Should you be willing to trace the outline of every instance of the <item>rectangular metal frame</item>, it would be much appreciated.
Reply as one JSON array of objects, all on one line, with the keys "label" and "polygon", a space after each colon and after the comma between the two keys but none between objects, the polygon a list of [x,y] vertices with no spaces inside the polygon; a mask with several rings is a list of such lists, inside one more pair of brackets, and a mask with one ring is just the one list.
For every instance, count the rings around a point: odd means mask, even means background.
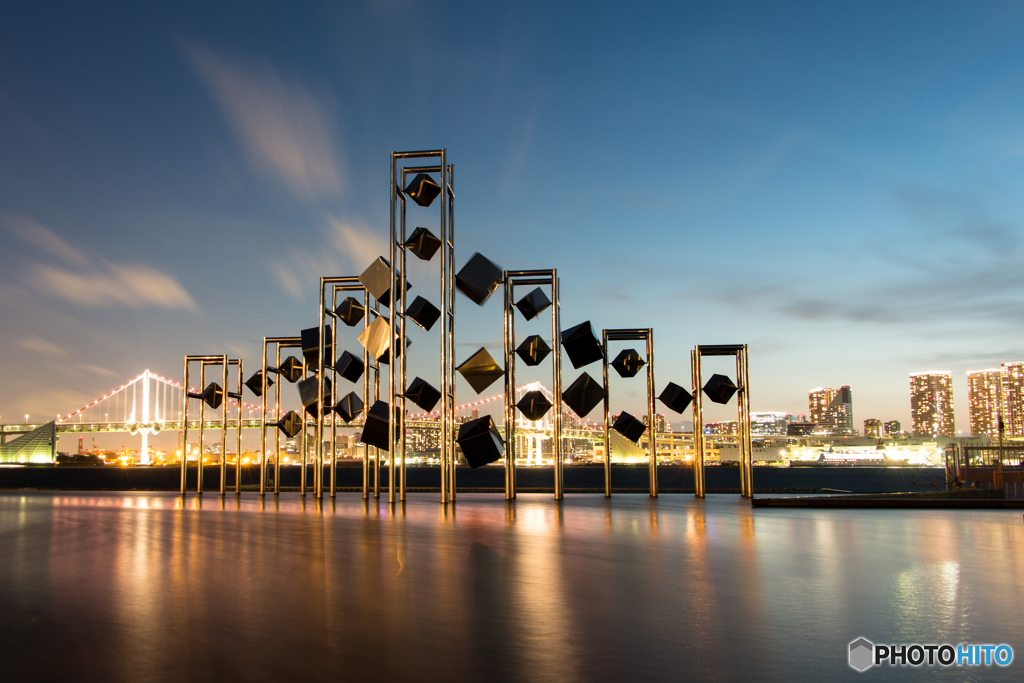
[{"label": "rectangular metal frame", "polygon": [[[319,367],[325,368],[325,328],[327,316],[333,318],[332,345],[335,354],[339,353],[338,340],[338,329],[339,321],[334,311],[337,306],[337,292],[362,292],[364,309],[363,331],[369,326],[370,312],[370,295],[357,277],[353,276],[320,277],[319,351],[318,359]],[[369,353],[363,348],[364,371],[363,376],[363,394],[364,412],[379,398],[380,364],[374,359],[371,365]],[[319,499],[323,493],[322,472],[324,463],[323,452],[324,415],[322,410],[317,419],[316,432],[316,494]],[[336,459],[337,415],[331,414],[330,498],[336,497],[337,485]],[[364,444],[363,459],[363,480],[362,491],[364,500],[369,498],[369,451],[371,446]],[[379,497],[379,449],[372,446],[374,467],[374,498]],[[329,405],[334,405],[337,400],[338,374],[334,366],[335,359],[331,358],[330,364],[332,394]],[[324,382],[325,372],[319,372],[318,403],[324,406]],[[370,387],[370,376],[373,372],[373,396],[371,402]],[[327,306],[326,288],[330,286],[330,306]],[[349,427],[358,426],[358,419],[344,426]],[[379,303],[376,308],[379,314]]]},{"label": "rectangular metal frame", "polygon": [[704,434],[701,359],[708,356],[736,356],[738,392],[737,410],[739,429],[741,481],[741,496],[749,498],[753,498],[752,469],[752,449],[750,427],[749,380],[748,373],[748,349],[746,344],[734,344],[732,345],[697,345],[691,352],[691,377],[693,385],[694,463],[695,495],[701,498],[705,497],[705,438]]},{"label": "rectangular metal frame", "polygon": [[651,497],[658,497],[657,468],[656,432],[654,400],[655,382],[654,365],[653,328],[639,328],[637,329],[604,329],[602,333],[602,345],[603,353],[602,370],[604,393],[603,407],[604,419],[604,457],[605,497],[611,497],[611,480],[610,427],[609,415],[610,399],[608,366],[609,368],[609,354],[608,347],[609,341],[645,341],[647,357],[647,396],[649,455],[649,492]]},{"label": "rectangular metal frame", "polygon": [[559,282],[556,269],[544,270],[520,270],[504,272],[504,334],[505,374],[505,499],[516,499],[516,400],[515,367],[516,363],[515,322],[515,310],[514,302],[516,286],[551,286],[552,350],[552,368],[553,400],[554,478],[554,498],[561,501],[564,494],[562,433],[561,420],[561,352]]},{"label": "rectangular metal frame", "polygon": [[[301,348],[301,337],[292,336],[290,337],[264,337],[261,374],[263,384],[261,395],[262,406],[261,417],[260,496],[266,494],[267,470],[266,438],[267,418],[268,371],[277,373],[281,363],[281,348]],[[276,420],[280,420],[280,393],[282,381],[280,376],[275,384],[274,414],[276,419],[274,424],[275,438],[275,468],[274,491],[275,496],[280,493],[280,433],[276,426]],[[275,365],[271,367],[268,363],[268,348],[271,344],[275,346]],[[303,434],[305,434],[305,417],[303,416],[304,425]]]},{"label": "rectangular metal frame", "polygon": [[[220,493],[224,495],[224,472],[226,451],[227,409],[228,401],[227,393],[229,360],[227,355],[185,355],[184,360],[183,380],[182,441],[182,451],[180,495],[186,496],[187,456],[189,377],[190,363],[200,362],[200,392],[205,388],[205,370],[208,365],[222,367],[222,389],[225,393],[221,406],[221,471]],[[197,461],[197,496],[203,493],[203,446],[205,401],[200,400],[199,419],[198,427],[199,433],[199,451]]]},{"label": "rectangular metal frame", "polygon": [[[435,173],[440,175],[441,199],[440,213],[441,267],[440,289],[441,297],[441,424],[440,439],[442,503],[454,502],[456,497],[455,466],[455,375],[454,352],[455,340],[454,207],[454,166],[448,163],[446,149],[391,153],[390,242],[390,282],[394,283],[389,309],[389,324],[393,334],[391,340],[389,371],[389,503],[395,503],[397,478],[399,488],[396,496],[403,502],[406,498],[406,397],[406,312],[407,308],[406,233],[406,200],[404,189],[408,174]],[[400,166],[400,161],[409,159],[437,159],[437,164],[422,166]],[[396,449],[398,451],[399,467],[398,478],[395,474]]]}]

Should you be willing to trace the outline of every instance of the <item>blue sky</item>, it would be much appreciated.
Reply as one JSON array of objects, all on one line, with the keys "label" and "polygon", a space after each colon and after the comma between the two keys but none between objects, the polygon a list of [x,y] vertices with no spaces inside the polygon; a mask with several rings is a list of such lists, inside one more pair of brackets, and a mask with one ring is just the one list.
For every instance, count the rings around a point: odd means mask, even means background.
[{"label": "blue sky", "polygon": [[[293,334],[315,323],[317,277],[357,274],[387,242],[389,152],[446,146],[456,167],[457,263],[479,250],[505,268],[559,268],[564,327],[590,318],[596,327],[655,327],[658,384],[689,382],[688,351],[694,344],[747,342],[751,349],[752,408],[806,413],[809,388],[852,384],[855,418],[909,419],[908,372],[935,369],[954,371],[958,430],[967,428],[965,371],[1024,359],[1021,182],[1024,178],[1024,8],[1014,3],[664,3],[638,8],[621,3],[376,3],[174,3],[172,7],[131,3],[6,3],[0,16],[0,422],[70,411],[147,368],[177,378],[184,353],[230,352],[255,365],[263,335]],[[498,301],[479,309],[460,297],[458,341],[465,354],[501,339]],[[431,376],[435,335],[422,335],[411,371]],[[620,385],[621,408],[639,408],[640,382]],[[474,396],[460,383],[459,401]]]}]

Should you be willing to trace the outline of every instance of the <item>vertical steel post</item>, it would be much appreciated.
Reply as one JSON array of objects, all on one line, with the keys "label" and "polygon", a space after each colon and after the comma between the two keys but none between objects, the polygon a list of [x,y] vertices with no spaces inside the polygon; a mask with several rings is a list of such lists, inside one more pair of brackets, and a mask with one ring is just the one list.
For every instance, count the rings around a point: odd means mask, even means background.
[{"label": "vertical steel post", "polygon": [[236,475],[235,488],[236,495],[240,495],[241,491],[241,480],[242,448],[241,444],[243,413],[243,369],[242,358],[237,359],[237,391],[239,398],[237,399],[236,440],[236,466],[235,471]]},{"label": "vertical steel post", "polygon": [[[280,490],[281,460],[280,447],[280,430],[275,427],[274,431],[275,451],[275,461],[274,494],[279,496]],[[282,382],[280,376],[275,385],[275,415],[276,421],[280,421],[280,391]],[[275,368],[281,368],[281,347],[279,343],[275,343]]]},{"label": "vertical steel post", "polygon": [[602,330],[602,372],[604,393],[603,404],[603,414],[604,460],[603,464],[605,497],[611,497],[611,468],[609,416],[609,386],[608,363],[608,330]]},{"label": "vertical steel post", "polygon": [[692,400],[694,439],[694,468],[695,496],[699,498],[705,498],[704,443],[702,401],[701,359],[698,345],[691,353],[691,376],[693,389]]},{"label": "vertical steel post", "polygon": [[229,366],[228,357],[225,355],[222,362],[222,388],[221,419],[221,446],[220,471],[219,494],[223,497],[226,493],[226,475],[227,469],[226,446],[227,424],[228,396]]},{"label": "vertical steel post", "polygon": [[184,379],[182,395],[182,402],[183,400],[181,429],[182,437],[181,460],[181,473],[180,496],[186,496],[187,460],[188,409],[189,365],[189,358],[185,355],[183,373]]},{"label": "vertical steel post", "polygon": [[516,496],[513,480],[516,455],[515,418],[514,412],[515,396],[515,363],[513,357],[514,333],[514,314],[512,310],[513,289],[514,285],[508,271],[504,271],[503,278],[504,350],[505,384],[504,418],[505,448],[505,500],[513,500]]},{"label": "vertical steel post", "polygon": [[262,359],[261,392],[261,411],[260,420],[261,424],[260,459],[260,496],[265,497],[268,472],[267,468],[266,439],[266,422],[267,400],[268,384],[267,379],[268,375],[267,362],[267,340],[264,336]]},{"label": "vertical steel post", "polygon": [[556,269],[552,269],[551,279],[552,295],[552,346],[553,352],[552,363],[554,412],[552,426],[553,426],[555,481],[555,500],[561,500],[564,495],[564,454],[562,440],[562,379],[561,368],[562,354],[560,324],[560,284]]},{"label": "vertical steel post", "polygon": [[654,400],[655,384],[653,333],[653,328],[647,328],[646,334],[647,358],[648,362],[647,373],[647,405],[650,453],[649,458],[650,496],[656,498],[658,494],[657,467],[657,436],[655,406]]},{"label": "vertical steel post", "polygon": [[[204,431],[205,426],[204,421],[204,413],[205,401],[200,400],[199,424],[199,437],[198,444],[199,450],[197,462],[198,462],[197,483],[197,494],[201,496],[203,488],[203,453]],[[205,361],[200,361],[200,385],[201,389],[205,389],[205,369],[206,365]]]}]

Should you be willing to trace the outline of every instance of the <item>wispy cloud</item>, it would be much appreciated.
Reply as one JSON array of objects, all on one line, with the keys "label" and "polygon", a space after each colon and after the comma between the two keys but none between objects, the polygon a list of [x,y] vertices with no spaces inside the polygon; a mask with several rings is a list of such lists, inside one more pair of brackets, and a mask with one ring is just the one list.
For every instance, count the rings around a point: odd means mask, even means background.
[{"label": "wispy cloud", "polygon": [[16,344],[21,348],[45,355],[60,357],[66,357],[70,355],[67,350],[50,341],[37,336],[27,336],[17,340]]},{"label": "wispy cloud", "polygon": [[77,304],[94,307],[124,305],[134,308],[153,306],[170,309],[197,310],[197,304],[176,278],[149,265],[140,263],[124,264],[113,263],[86,250],[75,247],[45,227],[31,220],[18,218],[6,221],[10,231],[44,251],[48,261],[61,260],[68,265],[62,266],[41,263],[29,264],[30,273],[26,280],[33,289],[42,293]]},{"label": "wispy cloud", "polygon": [[184,44],[185,52],[220,107],[239,143],[253,164],[259,169],[276,177],[298,197],[307,198],[338,193],[343,186],[344,172],[337,161],[338,145],[332,108],[305,86],[287,81],[269,65],[246,63],[225,57],[195,42]]},{"label": "wispy cloud", "polygon": [[361,273],[376,257],[387,254],[388,244],[381,234],[360,221],[345,221],[332,216],[328,219],[333,245],[349,265]]}]

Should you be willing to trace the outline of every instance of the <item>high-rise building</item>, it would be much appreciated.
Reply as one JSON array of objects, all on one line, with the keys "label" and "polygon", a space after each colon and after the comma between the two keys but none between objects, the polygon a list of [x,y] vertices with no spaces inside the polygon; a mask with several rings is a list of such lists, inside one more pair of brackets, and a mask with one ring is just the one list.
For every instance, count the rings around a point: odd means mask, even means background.
[{"label": "high-rise building", "polygon": [[761,436],[786,435],[790,415],[785,412],[751,412],[750,416],[751,424],[751,436]]},{"label": "high-rise building", "polygon": [[967,372],[968,387],[969,417],[971,434],[977,436],[986,435],[992,437],[998,437],[998,423],[1000,412],[1000,397],[1001,369],[988,369]]},{"label": "high-rise building", "polygon": [[814,389],[808,393],[810,420],[818,425],[817,431],[837,436],[853,436],[857,434],[853,425],[852,390],[849,385],[844,385],[838,389],[826,388]]},{"label": "high-rise building", "polygon": [[952,373],[943,371],[910,373],[910,391],[913,435],[917,436],[936,437],[940,436],[955,437],[955,427],[952,382]]},{"label": "high-rise building", "polygon": [[901,429],[901,423],[895,419],[891,421],[886,421],[884,427],[886,437],[895,437],[900,435]]},{"label": "high-rise building", "polygon": [[874,438],[879,439],[883,438],[882,427],[882,422],[877,419],[866,419],[864,422],[864,436],[868,438]]},{"label": "high-rise building", "polygon": [[1024,437],[1024,362],[1005,362],[1000,364],[1001,406],[1005,437]]}]

